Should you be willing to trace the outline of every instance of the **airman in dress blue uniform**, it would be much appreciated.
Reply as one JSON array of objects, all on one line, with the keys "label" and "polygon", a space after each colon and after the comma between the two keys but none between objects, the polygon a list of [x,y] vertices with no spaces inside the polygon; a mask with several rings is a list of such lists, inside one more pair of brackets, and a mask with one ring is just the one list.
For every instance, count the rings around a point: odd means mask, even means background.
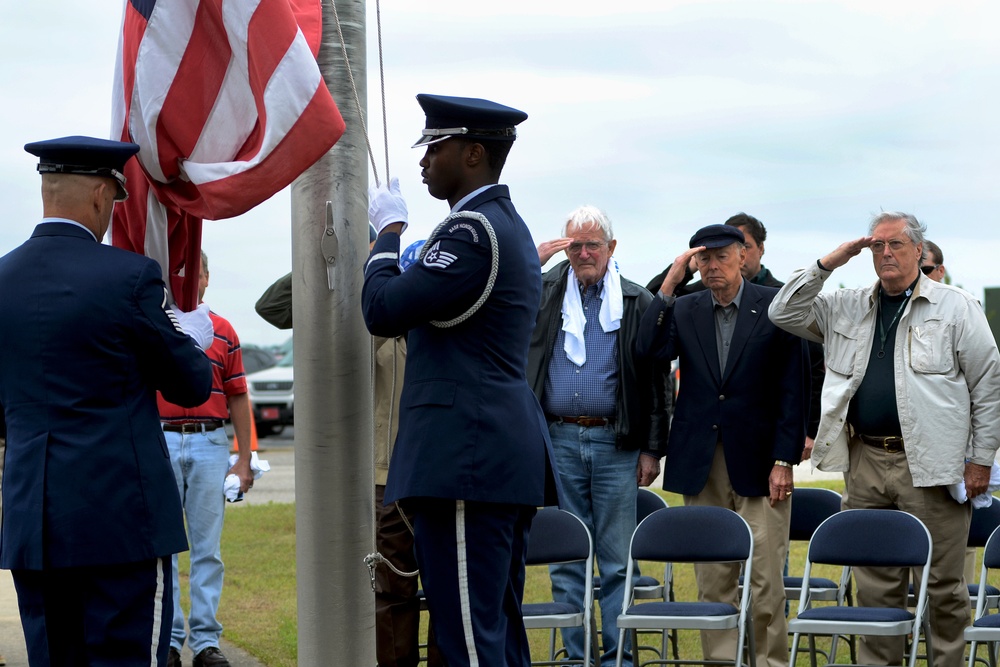
[{"label": "airman in dress blue uniform", "polygon": [[134,144],[83,137],[70,137],[25,145],[26,151],[41,158],[43,218],[29,240],[0,259],[0,400],[8,420],[0,566],[12,571],[31,666],[165,664],[172,616],[170,555],[187,549],[179,498],[157,412],[156,390],[180,405],[197,406],[209,397],[212,375],[208,359],[165,309],[165,287],[158,264],[148,258],[99,243],[110,222],[114,202],[126,198],[123,164],[140,148]]},{"label": "airman in dress blue uniform", "polygon": [[400,403],[400,426],[387,481],[385,502],[400,502],[412,521],[421,576],[440,649],[450,667],[484,665],[528,666],[530,659],[520,608],[523,591],[526,538],[536,507],[544,502],[549,443],[545,418],[525,378],[528,346],[540,300],[540,263],[530,233],[512,204],[507,186],[497,184],[501,170],[516,134],[515,126],[527,118],[523,112],[485,100],[420,94],[417,98],[428,118],[419,145],[427,148],[420,165],[430,194],[449,203],[453,211],[421,248],[420,261],[403,274],[398,266],[401,233],[407,222],[406,206],[396,181],[371,190],[369,216],[380,233],[367,264],[362,298],[365,321],[371,333],[380,336],[408,335],[405,382]]}]

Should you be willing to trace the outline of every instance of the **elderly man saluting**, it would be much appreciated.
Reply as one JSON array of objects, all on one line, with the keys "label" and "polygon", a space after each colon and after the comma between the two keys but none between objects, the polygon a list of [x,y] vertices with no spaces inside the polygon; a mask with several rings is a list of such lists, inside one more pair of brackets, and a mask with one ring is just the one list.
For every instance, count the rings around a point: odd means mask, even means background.
[{"label": "elderly man saluting", "polygon": [[[963,628],[969,623],[969,598],[963,578],[963,561],[972,508],[953,500],[945,486],[965,481],[969,498],[986,491],[991,466],[1000,442],[1000,355],[981,307],[972,295],[920,275],[926,227],[909,214],[884,211],[872,220],[868,235],[843,244],[811,266],[795,272],[770,305],[769,317],[781,328],[825,344],[826,371],[821,419],[811,460],[822,470],[846,471],[845,508],[895,508],[909,512],[924,521],[933,539],[933,557],[929,579],[931,635],[935,665],[957,667],[963,663]],[[866,606],[904,606],[907,592],[905,571],[857,570],[858,602]],[[878,281],[870,287],[820,292],[830,274],[867,248],[871,250]],[[858,659],[865,664],[899,664],[903,656],[903,638],[864,637]]]},{"label": "elderly man saluting", "polygon": [[[603,655],[598,664],[613,664],[617,650],[618,632],[616,620],[622,609],[631,534],[635,530],[637,486],[649,486],[659,474],[659,462],[669,429],[667,378],[656,364],[635,364],[634,345],[641,317],[654,299],[646,289],[620,275],[613,255],[617,245],[609,218],[597,207],[582,206],[570,213],[563,227],[563,238],[539,245],[539,259],[544,263],[561,248],[568,258],[543,275],[540,307],[528,354],[528,380],[545,411],[562,488],[561,506],[581,518],[594,536],[601,579],[600,604],[602,619]],[[585,572],[582,562],[552,566],[552,588],[556,601],[582,604],[585,587],[592,585],[591,573]],[[582,659],[584,651],[583,631],[578,628],[563,628],[563,638],[571,659]],[[626,645],[625,665],[631,666],[630,648]]]},{"label": "elderly man saluting", "polygon": [[[644,313],[637,341],[637,354],[666,362],[678,357],[681,380],[664,463],[664,489],[684,495],[685,505],[722,506],[738,512],[752,528],[755,543],[751,581],[757,666],[782,667],[788,664],[787,628],[782,574],[787,550],[793,480],[792,465],[800,461],[805,439],[809,383],[805,342],[776,328],[764,315],[777,290],[746,281],[741,272],[747,253],[743,231],[733,226],[715,224],[699,229],[690,240],[688,249],[672,263],[653,303]],[[736,604],[739,567],[735,564],[697,564],[694,569],[701,600]],[[703,631],[703,651],[706,659],[731,660],[736,652],[736,631]],[[708,289],[675,299],[674,292],[693,257]]]}]

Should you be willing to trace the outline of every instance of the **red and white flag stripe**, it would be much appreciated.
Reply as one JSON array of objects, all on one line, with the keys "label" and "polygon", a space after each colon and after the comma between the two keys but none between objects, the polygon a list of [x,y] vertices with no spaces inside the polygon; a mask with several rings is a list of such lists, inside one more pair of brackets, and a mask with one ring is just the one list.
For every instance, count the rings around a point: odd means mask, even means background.
[{"label": "red and white flag stripe", "polygon": [[130,200],[116,207],[112,238],[114,245],[146,254],[160,261],[178,304],[186,311],[195,305],[198,270],[184,271],[184,266],[195,266],[200,252],[200,220],[229,218],[244,213],[283,188],[328,151],[344,131],[344,123],[328,91],[315,60],[320,35],[321,7],[318,0],[129,0],[125,5],[113,104],[113,131],[117,137],[140,144],[139,161],[131,161],[126,171]]}]

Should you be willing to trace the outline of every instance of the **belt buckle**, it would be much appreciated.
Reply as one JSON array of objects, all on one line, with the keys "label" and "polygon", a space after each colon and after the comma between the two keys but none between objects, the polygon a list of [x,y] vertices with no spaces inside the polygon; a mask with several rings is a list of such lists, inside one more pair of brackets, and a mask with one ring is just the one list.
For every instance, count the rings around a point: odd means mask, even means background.
[{"label": "belt buckle", "polygon": [[201,431],[201,424],[194,422],[180,424],[182,433],[186,434],[191,433],[196,433]]},{"label": "belt buckle", "polygon": [[883,439],[882,447],[886,452],[895,453],[902,451],[903,440],[901,436],[888,436]]}]

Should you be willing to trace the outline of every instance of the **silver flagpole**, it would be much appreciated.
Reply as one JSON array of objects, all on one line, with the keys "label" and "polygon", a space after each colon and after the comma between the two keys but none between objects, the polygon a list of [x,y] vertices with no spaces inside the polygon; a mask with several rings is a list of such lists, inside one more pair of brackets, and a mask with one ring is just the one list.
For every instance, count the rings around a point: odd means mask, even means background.
[{"label": "silver flagpole", "polygon": [[[364,667],[376,665],[374,642],[374,598],[363,557],[373,550],[374,473],[373,468],[371,360],[370,339],[361,316],[360,300],[364,264],[368,251],[366,144],[343,57],[331,0],[323,1],[323,37],[318,59],[320,69],[346,123],[346,132],[333,149],[293,184],[292,199],[295,410],[295,461],[298,621],[298,665],[338,664]],[[344,39],[362,106],[366,103],[365,0],[336,0]]]}]

